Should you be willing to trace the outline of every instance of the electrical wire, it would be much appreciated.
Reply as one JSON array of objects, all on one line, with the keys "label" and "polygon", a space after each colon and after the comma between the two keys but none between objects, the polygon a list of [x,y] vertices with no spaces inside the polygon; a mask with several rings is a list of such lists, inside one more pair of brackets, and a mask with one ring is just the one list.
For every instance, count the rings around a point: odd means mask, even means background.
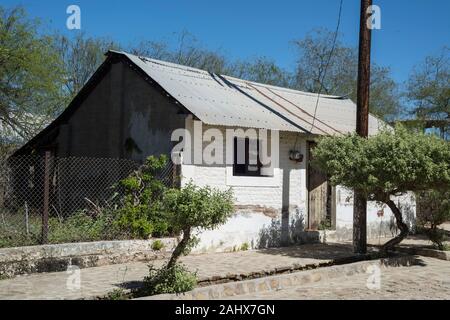
[{"label": "electrical wire", "polygon": [[340,4],[339,9],[337,24],[334,36],[333,43],[327,62],[325,66],[322,78],[320,81],[320,86],[317,97],[312,124],[310,132],[312,133],[314,126],[317,113],[317,110],[321,93],[323,88],[323,84],[326,74],[328,68],[333,54],[335,49],[338,34],[341,20],[342,8],[343,4],[343,0],[340,0]]}]

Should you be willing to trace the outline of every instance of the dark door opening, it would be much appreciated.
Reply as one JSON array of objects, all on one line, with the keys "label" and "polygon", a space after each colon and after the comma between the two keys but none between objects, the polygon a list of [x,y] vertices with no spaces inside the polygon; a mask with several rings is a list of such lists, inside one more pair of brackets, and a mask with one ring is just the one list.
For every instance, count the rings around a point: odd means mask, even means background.
[{"label": "dark door opening", "polygon": [[313,158],[311,150],[316,146],[316,142],[309,141],[307,142],[308,150],[307,179],[308,201],[308,229],[313,230],[324,229],[334,229],[336,221],[335,206],[335,194],[334,189],[328,181],[325,174],[311,165]]}]

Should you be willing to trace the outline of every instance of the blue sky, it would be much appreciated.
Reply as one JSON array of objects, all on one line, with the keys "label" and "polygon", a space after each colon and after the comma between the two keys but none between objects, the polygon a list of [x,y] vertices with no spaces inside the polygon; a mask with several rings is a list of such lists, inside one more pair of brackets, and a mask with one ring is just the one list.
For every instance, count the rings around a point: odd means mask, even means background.
[{"label": "blue sky", "polygon": [[[325,27],[334,31],[338,14],[339,0],[258,0],[225,1],[209,0],[130,0],[126,1],[112,0],[106,1],[96,0],[72,1],[60,0],[30,0],[24,1],[2,0],[3,6],[23,5],[31,16],[42,18],[51,29],[69,34],[77,31],[66,30],[66,7],[71,4],[79,5],[81,9],[82,30],[89,35],[106,36],[125,44],[146,40],[160,40],[175,41],[183,29],[194,35],[202,45],[210,49],[218,50],[231,57],[244,59],[256,56],[266,56],[272,58],[284,68],[292,69],[295,61],[295,52],[290,42],[294,39],[301,38],[309,31],[318,27]],[[422,61],[426,55],[436,53],[445,45],[450,46],[450,0],[373,0],[381,7],[382,19],[382,30],[374,30],[372,52],[374,61],[391,68],[394,79],[401,83],[406,80],[413,66]],[[344,43],[356,46],[358,41],[359,15],[359,0],[344,0],[341,27]]]}]

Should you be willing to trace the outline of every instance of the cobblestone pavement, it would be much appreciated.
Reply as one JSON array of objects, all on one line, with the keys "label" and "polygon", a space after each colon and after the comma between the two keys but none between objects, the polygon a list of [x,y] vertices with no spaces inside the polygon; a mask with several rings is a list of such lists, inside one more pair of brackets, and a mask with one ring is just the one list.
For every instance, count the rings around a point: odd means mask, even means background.
[{"label": "cobblestone pavement", "polygon": [[401,267],[390,267],[381,269],[381,278],[379,289],[375,288],[371,289],[367,288],[368,274],[357,274],[350,276],[344,276],[328,281],[323,281],[315,283],[282,290],[249,295],[245,295],[233,297],[233,299],[343,299],[403,299],[407,300],[414,299],[450,299],[450,261],[445,261],[432,258],[420,257],[424,265]]},{"label": "cobblestone pavement", "polygon": [[[148,263],[132,263],[104,266],[64,272],[45,273],[20,276],[12,279],[0,280],[0,299],[69,299],[90,298],[103,295],[125,284],[130,286],[143,279],[148,274]],[[295,265],[303,265],[323,263],[336,258],[348,257],[353,255],[351,245],[336,245],[314,244],[293,247],[223,253],[191,255],[185,257],[181,260],[190,270],[198,272],[198,278],[217,276],[224,276],[228,274],[244,274]],[[155,262],[156,267],[163,262]]]},{"label": "cobblestone pavement", "polygon": [[[429,240],[427,236],[422,234],[411,234],[401,242],[400,246],[405,247],[417,247],[430,248],[434,248],[433,243]],[[380,246],[392,239],[392,237],[384,237],[379,239],[368,239],[367,243],[370,245]],[[346,244],[351,245],[353,241],[349,240],[350,241],[340,241],[339,244]],[[450,224],[445,226],[445,228],[450,229]],[[450,240],[443,243],[446,243],[450,245]]]}]

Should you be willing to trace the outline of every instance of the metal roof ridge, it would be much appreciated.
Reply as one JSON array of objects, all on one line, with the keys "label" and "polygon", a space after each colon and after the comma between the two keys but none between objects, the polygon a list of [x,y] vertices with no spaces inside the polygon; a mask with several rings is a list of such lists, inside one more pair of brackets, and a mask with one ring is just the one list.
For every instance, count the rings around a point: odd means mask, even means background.
[{"label": "metal roof ridge", "polygon": [[[110,50],[107,52],[112,52],[114,53],[137,57],[145,62],[149,62],[164,66],[170,68],[176,68],[185,71],[190,72],[194,72],[202,74],[206,76],[211,76],[212,74],[216,74],[205,70],[176,63],[133,54],[123,51]],[[303,91],[290,88],[271,85],[243,79],[232,76],[221,74],[217,74],[230,80],[240,82],[244,84],[249,83],[253,85],[270,88],[273,90],[277,90],[289,92],[296,94],[312,97],[317,97],[318,93],[310,92]],[[320,94],[320,97],[326,99],[332,99],[347,100],[351,101],[351,99],[345,99],[341,96]]]}]

